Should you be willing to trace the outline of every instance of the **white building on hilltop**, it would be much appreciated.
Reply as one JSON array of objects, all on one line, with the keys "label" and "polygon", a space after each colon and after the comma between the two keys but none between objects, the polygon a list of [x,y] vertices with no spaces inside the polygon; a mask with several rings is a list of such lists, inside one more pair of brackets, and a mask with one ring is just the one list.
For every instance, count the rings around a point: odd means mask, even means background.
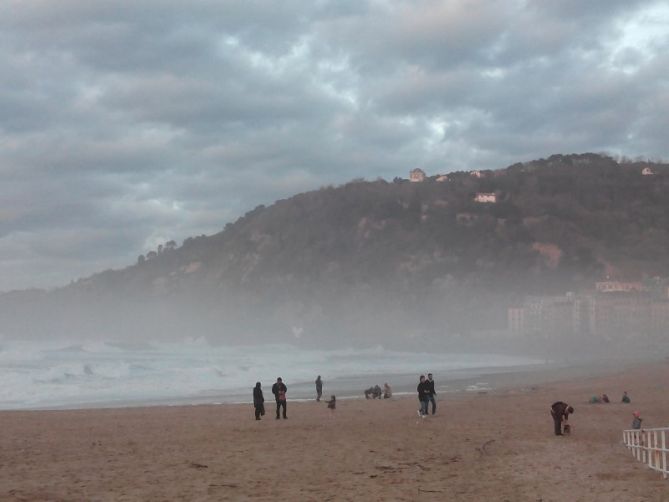
[{"label": "white building on hilltop", "polygon": [[497,202],[495,193],[488,193],[480,192],[476,194],[475,199],[474,197],[475,202],[484,203],[495,203]]},{"label": "white building on hilltop", "polygon": [[422,182],[426,179],[426,174],[423,170],[419,168],[414,168],[416,169],[411,170],[409,174],[409,180],[412,182]]}]

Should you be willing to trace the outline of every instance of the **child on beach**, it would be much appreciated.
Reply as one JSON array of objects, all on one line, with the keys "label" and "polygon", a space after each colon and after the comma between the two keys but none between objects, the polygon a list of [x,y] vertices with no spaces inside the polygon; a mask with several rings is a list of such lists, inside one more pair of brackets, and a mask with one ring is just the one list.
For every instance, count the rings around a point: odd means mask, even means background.
[{"label": "child on beach", "polygon": [[633,414],[633,419],[632,426],[631,424],[632,429],[641,429],[642,418],[640,418],[640,412],[638,411],[634,411]]},{"label": "child on beach", "polygon": [[326,402],[328,409],[330,409],[334,411],[336,407],[336,399],[335,395],[331,395],[331,399],[328,401],[326,401]]}]

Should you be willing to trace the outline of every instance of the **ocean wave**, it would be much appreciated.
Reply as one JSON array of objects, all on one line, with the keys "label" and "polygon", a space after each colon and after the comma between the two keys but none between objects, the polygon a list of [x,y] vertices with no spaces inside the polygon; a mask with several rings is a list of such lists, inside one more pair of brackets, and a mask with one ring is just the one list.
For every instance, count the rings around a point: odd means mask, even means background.
[{"label": "ocean wave", "polygon": [[84,344],[4,342],[0,352],[0,376],[4,384],[0,391],[0,408],[5,409],[64,407],[129,401],[140,402],[208,396],[245,395],[256,382],[273,383],[279,375],[292,386],[311,386],[317,374],[321,374],[326,381],[340,378],[382,375],[418,374],[429,370],[435,373],[474,368],[516,366],[535,362],[524,358],[492,355],[414,353],[388,350],[380,346],[371,349],[307,350],[287,345],[274,345],[251,347],[212,346],[202,337],[179,342],[150,342],[134,346],[96,341]]}]

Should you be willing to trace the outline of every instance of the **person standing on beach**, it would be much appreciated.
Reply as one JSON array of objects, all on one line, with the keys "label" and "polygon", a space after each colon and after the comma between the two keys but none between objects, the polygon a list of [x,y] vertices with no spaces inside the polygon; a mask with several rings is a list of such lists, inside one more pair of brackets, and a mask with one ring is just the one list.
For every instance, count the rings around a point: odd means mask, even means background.
[{"label": "person standing on beach", "polygon": [[433,416],[436,412],[436,397],[435,384],[432,373],[428,373],[427,381],[426,382],[428,386],[429,395],[428,402],[431,402],[432,406],[431,412]]},{"label": "person standing on beach", "polygon": [[286,398],[287,386],[283,382],[281,377],[278,377],[276,383],[272,387],[272,393],[274,394],[276,402],[276,419],[280,419],[280,409],[283,408],[283,418],[287,420],[286,403]]},{"label": "person standing on beach", "polygon": [[265,414],[264,403],[264,398],[260,382],[257,382],[255,387],[253,390],[253,401],[255,412],[255,420],[261,420],[260,416]]},{"label": "person standing on beach", "polygon": [[429,392],[429,388],[426,380],[424,375],[420,375],[419,383],[417,387],[418,397],[420,405],[420,408],[418,412],[419,416],[424,417],[428,414]]},{"label": "person standing on beach", "polygon": [[318,375],[316,381],[315,381],[317,396],[317,402],[320,402],[322,395],[323,382],[320,375]]},{"label": "person standing on beach", "polygon": [[388,399],[392,397],[392,390],[389,384],[387,382],[385,383],[384,384],[384,391],[383,395],[384,399]]},{"label": "person standing on beach", "polygon": [[557,401],[551,405],[551,415],[553,419],[554,423],[554,432],[556,436],[562,436],[562,421],[568,421],[568,415],[574,413],[574,408],[565,403],[561,401]]}]

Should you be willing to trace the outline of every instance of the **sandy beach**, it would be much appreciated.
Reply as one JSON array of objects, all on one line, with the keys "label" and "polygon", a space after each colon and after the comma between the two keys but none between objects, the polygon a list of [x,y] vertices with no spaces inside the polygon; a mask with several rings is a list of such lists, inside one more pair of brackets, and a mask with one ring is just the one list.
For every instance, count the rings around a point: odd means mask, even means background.
[{"label": "sandy beach", "polygon": [[[168,500],[255,500],[314,501],[332,500],[593,501],[669,501],[669,481],[635,460],[621,444],[621,432],[630,426],[633,410],[640,410],[646,427],[669,426],[669,363],[656,363],[647,367],[637,366],[607,375],[570,377],[567,369],[553,381],[519,375],[514,383],[486,393],[464,392],[439,396],[437,415],[421,419],[416,415],[417,399],[408,396],[386,400],[343,400],[332,414],[322,402],[288,403],[288,420],[274,420],[272,401],[263,420],[255,422],[251,405],[212,405],[61,411],[0,412],[0,500],[103,501]],[[555,438],[548,407],[554,400],[564,400],[577,409],[571,420],[573,435]],[[614,401],[610,404],[588,405],[589,396],[606,392]],[[619,403],[623,389],[629,391],[633,404]]]}]

